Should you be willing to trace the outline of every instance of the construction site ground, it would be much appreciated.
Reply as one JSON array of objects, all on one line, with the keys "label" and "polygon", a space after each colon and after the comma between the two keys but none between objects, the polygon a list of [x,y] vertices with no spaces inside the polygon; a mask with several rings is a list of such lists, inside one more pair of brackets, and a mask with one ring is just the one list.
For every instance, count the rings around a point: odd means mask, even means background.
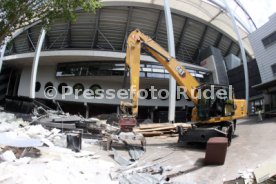
[{"label": "construction site ground", "polygon": [[[177,170],[182,171],[182,174],[171,179],[171,181],[183,183],[209,184],[220,184],[224,181],[237,178],[241,172],[256,168],[260,164],[272,158],[276,153],[276,125],[276,118],[268,119],[261,122],[258,122],[256,117],[252,117],[244,120],[239,120],[237,124],[237,129],[231,145],[228,149],[225,164],[220,166],[204,166],[205,148],[206,145],[202,144],[198,144],[186,145],[177,143],[178,137],[167,136],[151,137],[146,138],[147,142],[147,148],[145,153],[138,162],[146,162],[161,163],[165,166],[170,166]],[[105,160],[114,162],[112,154],[112,151],[103,150],[101,146],[93,145],[93,151],[100,155]],[[123,156],[129,157],[124,146],[114,145],[117,151]]]}]

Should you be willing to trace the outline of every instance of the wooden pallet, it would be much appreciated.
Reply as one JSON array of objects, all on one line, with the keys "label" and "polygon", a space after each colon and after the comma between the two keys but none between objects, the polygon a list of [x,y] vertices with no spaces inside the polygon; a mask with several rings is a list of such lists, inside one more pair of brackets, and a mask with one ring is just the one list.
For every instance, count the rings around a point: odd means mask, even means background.
[{"label": "wooden pallet", "polygon": [[142,124],[137,127],[134,128],[134,132],[141,133],[146,137],[159,136],[166,134],[173,134],[177,133],[177,127],[180,126],[181,126],[188,129],[189,128],[191,128],[191,125],[186,123],[173,123],[175,124],[169,123],[153,123],[149,124]]}]

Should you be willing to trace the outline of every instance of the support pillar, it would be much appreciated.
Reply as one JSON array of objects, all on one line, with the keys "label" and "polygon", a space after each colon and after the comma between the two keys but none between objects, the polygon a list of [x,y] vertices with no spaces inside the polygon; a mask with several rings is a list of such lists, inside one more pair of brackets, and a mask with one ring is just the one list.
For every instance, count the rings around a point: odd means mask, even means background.
[{"label": "support pillar", "polygon": [[154,110],[155,109],[151,108],[150,113],[150,118],[153,122],[154,118]]},{"label": "support pillar", "polygon": [[[169,54],[173,57],[175,58],[175,47],[174,36],[172,20],[170,6],[169,7],[169,2],[168,0],[164,0],[164,8],[166,23],[167,36],[168,42],[168,46]],[[170,122],[174,122],[175,120],[175,113],[176,95],[176,82],[172,76],[170,76],[169,81],[169,93],[170,91],[169,100],[169,108],[168,121]]]},{"label": "support pillar", "polygon": [[120,113],[120,106],[118,105],[116,109],[116,112],[118,116]]},{"label": "support pillar", "polygon": [[237,36],[239,44],[242,57],[243,63],[244,72],[245,78],[245,88],[246,106],[248,112],[249,107],[248,105],[249,99],[249,87],[248,70],[247,61],[245,51],[241,37],[239,32],[238,27],[236,23],[235,18],[231,9],[228,4],[226,0],[224,0],[224,3],[231,18],[234,30]]},{"label": "support pillar", "polygon": [[31,78],[30,85],[30,92],[29,97],[33,99],[35,98],[35,87],[37,75],[37,72],[39,60],[42,47],[45,37],[46,33],[45,29],[42,28],[41,31],[38,42],[36,47],[35,54],[33,61],[32,68]]}]

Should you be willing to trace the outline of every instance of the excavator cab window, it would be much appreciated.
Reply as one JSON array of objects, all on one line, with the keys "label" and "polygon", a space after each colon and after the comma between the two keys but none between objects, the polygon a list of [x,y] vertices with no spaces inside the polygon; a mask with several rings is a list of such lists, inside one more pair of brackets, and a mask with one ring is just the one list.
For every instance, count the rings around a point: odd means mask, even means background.
[{"label": "excavator cab window", "polygon": [[203,85],[198,87],[199,91],[200,91],[198,101],[198,107],[197,105],[198,111],[198,116],[201,121],[207,120],[213,117],[221,117],[230,116],[234,115],[234,110],[233,91],[228,91],[233,89],[227,86],[219,85]]}]

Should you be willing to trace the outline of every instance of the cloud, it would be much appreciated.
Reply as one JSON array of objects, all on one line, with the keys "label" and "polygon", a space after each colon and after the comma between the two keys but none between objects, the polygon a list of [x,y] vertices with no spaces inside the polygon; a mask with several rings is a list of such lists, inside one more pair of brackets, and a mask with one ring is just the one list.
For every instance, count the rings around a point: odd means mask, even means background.
[{"label": "cloud", "polygon": [[250,15],[255,23],[256,23],[257,27],[260,27],[264,24],[269,20],[269,16],[276,12],[276,1],[274,0],[240,0],[243,5]]}]

